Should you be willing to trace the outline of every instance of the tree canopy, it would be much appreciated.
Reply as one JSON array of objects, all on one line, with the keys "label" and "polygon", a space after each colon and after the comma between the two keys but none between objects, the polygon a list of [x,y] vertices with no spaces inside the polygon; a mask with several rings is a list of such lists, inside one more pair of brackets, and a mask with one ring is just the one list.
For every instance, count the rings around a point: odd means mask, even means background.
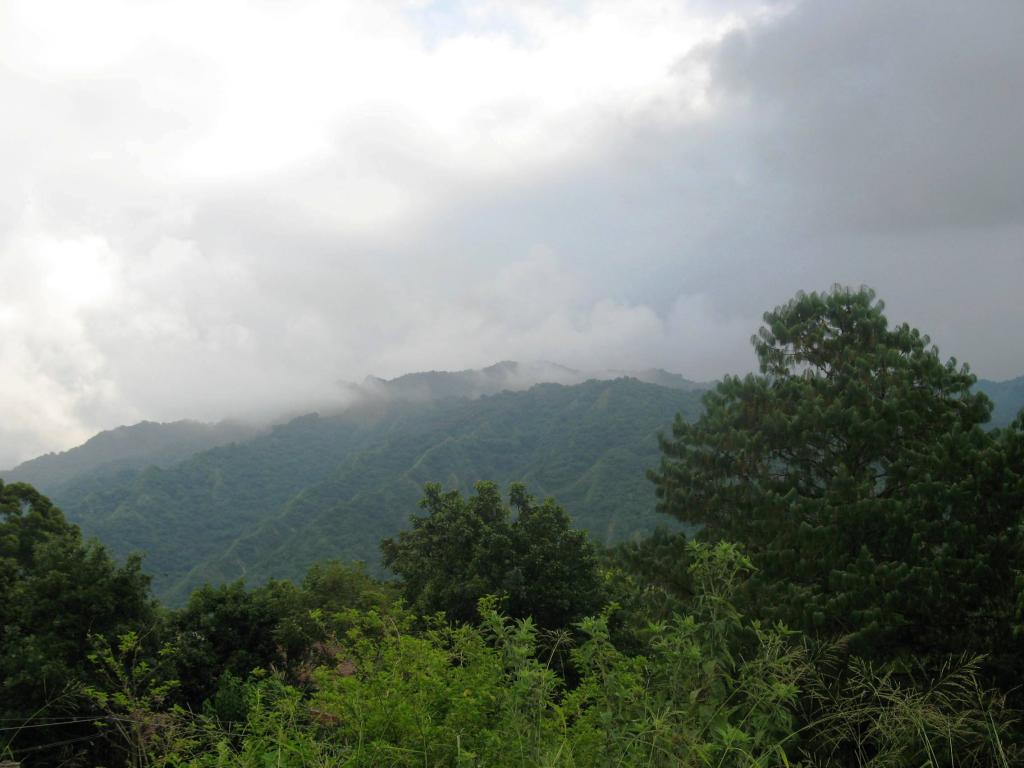
[{"label": "tree canopy", "polygon": [[976,378],[953,358],[944,362],[928,337],[907,325],[890,326],[873,291],[836,288],[830,292],[803,294],[764,315],[764,325],[752,339],[761,375],[729,376],[704,397],[706,412],[693,424],[677,418],[670,437],[663,437],[661,467],[649,474],[656,485],[660,511],[704,526],[703,536],[745,543],[761,573],[751,581],[752,596],[763,612],[814,633],[846,635],[861,653],[889,656],[912,650],[927,655],[965,649],[989,650],[1007,638],[1015,568],[1021,564],[1021,421],[1004,431],[984,431],[992,406],[985,395],[971,391]]},{"label": "tree canopy", "polygon": [[428,515],[412,517],[412,529],[382,543],[385,564],[403,579],[406,598],[415,611],[425,615],[442,611],[453,621],[474,621],[477,617],[477,601],[487,594],[502,595],[506,612],[515,618],[531,616],[541,627],[563,628],[600,607],[601,592],[596,553],[585,532],[571,529],[565,511],[550,499],[538,505],[521,483],[510,485],[510,507],[504,504],[497,486],[489,481],[476,484],[476,494],[465,500],[458,491],[444,492],[439,484],[427,484],[421,505]]},{"label": "tree canopy", "polygon": [[[68,523],[59,509],[32,487],[23,483],[6,484],[0,481],[0,692],[0,717],[6,721],[82,710],[82,687],[93,679],[93,666],[88,659],[95,638],[113,639],[123,632],[145,625],[154,619],[154,603],[149,594],[149,579],[141,572],[139,558],[130,558],[123,566],[115,564],[101,545],[93,541],[84,542],[77,527]],[[32,744],[34,739],[54,740],[53,731],[45,735],[26,732],[21,744]]]}]

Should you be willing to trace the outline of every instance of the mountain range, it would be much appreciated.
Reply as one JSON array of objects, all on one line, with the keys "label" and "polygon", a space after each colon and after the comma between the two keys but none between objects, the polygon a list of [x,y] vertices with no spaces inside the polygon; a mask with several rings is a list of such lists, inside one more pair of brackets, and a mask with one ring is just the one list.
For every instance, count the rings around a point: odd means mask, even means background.
[{"label": "mountain range", "polygon": [[[5,481],[27,480],[49,495],[86,534],[100,538],[118,557],[141,551],[158,595],[171,604],[181,603],[196,585],[242,578],[253,584],[272,578],[300,578],[311,563],[328,558],[365,561],[372,572],[380,574],[379,541],[406,526],[428,481],[469,492],[477,480],[525,481],[533,495],[556,497],[577,524],[605,544],[640,536],[672,521],[654,512],[654,492],[644,473],[659,462],[657,432],[668,431],[676,413],[690,420],[699,414],[705,385],[665,371],[603,372],[595,377],[554,364],[505,362],[480,370],[415,373],[389,380],[371,378],[358,385],[345,385],[345,406],[261,428],[227,421],[216,424],[145,422],[100,433],[72,451],[39,457],[1,474]],[[1024,403],[1024,377],[1006,382],[979,382],[978,387],[995,400],[993,426],[1006,424]]]}]

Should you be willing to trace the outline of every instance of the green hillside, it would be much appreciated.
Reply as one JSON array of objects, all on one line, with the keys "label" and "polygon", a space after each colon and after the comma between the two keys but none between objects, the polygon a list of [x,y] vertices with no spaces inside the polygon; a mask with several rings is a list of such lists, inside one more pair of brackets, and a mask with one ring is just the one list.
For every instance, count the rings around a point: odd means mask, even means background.
[{"label": "green hillside", "polygon": [[626,378],[567,386],[552,384],[470,400],[453,398],[427,402],[375,401],[334,416],[307,415],[246,441],[200,452],[171,467],[124,471],[99,483],[87,477],[52,488],[40,483],[86,534],[100,537],[119,557],[140,550],[160,596],[181,601],[196,584],[240,577],[256,583],[271,577],[299,578],[313,562],[325,558],[360,559],[380,574],[378,542],[403,527],[428,481],[466,490],[483,477],[502,483],[524,480],[538,496],[556,496],[578,524],[603,541],[618,541],[650,530],[665,519],[654,512],[654,493],[643,473],[658,462],[657,432],[668,429],[677,411],[693,418],[700,410],[700,392],[661,387]]},{"label": "green hillside", "polygon": [[253,437],[258,432],[256,428],[229,421],[212,424],[184,420],[168,423],[146,421],[101,432],[81,445],[64,452],[47,454],[25,462],[10,470],[0,472],[6,482],[25,482],[45,488],[53,494],[61,485],[91,476],[95,478],[121,474],[151,466],[170,466],[200,451]]}]

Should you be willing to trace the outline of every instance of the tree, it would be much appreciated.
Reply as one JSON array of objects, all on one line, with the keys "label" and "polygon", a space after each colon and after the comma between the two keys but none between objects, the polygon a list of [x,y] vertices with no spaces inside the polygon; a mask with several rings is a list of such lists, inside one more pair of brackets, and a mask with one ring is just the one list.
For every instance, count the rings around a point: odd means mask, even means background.
[{"label": "tree", "polygon": [[746,545],[760,571],[749,595],[763,613],[815,633],[846,636],[857,653],[888,658],[910,650],[924,655],[996,649],[1008,636],[1015,569],[1021,565],[1021,423],[1000,433],[982,430],[992,407],[985,396],[972,390],[976,378],[953,358],[944,363],[928,338],[906,324],[891,328],[873,291],[835,288],[829,293],[802,294],[763,316],[765,323],[753,340],[761,375],[729,376],[705,396],[705,413],[692,425],[677,417],[671,438],[662,438],[663,461],[649,476],[656,484],[660,511],[704,526],[703,537],[732,539]]},{"label": "tree", "polygon": [[367,573],[363,563],[346,563],[335,560],[316,562],[309,569],[301,584],[302,606],[306,614],[313,610],[319,610],[324,613],[337,613],[350,609],[369,610],[374,609],[383,612],[389,609],[396,597],[394,585],[376,580]]},{"label": "tree", "polygon": [[[76,709],[84,686],[92,681],[95,670],[88,658],[97,639],[112,641],[122,633],[151,627],[156,620],[154,604],[148,592],[149,580],[142,572],[137,556],[118,567],[99,543],[83,541],[78,527],[67,522],[59,509],[31,486],[21,483],[6,485],[0,480],[0,692],[0,716],[6,724],[30,721],[34,717],[52,717]],[[62,727],[44,727],[20,730],[14,745],[15,754],[37,742],[52,743],[83,738],[83,725]],[[57,762],[57,752],[35,752],[37,759]]]},{"label": "tree", "polygon": [[684,533],[658,527],[645,539],[626,541],[602,552],[602,568],[606,598],[618,607],[611,622],[616,648],[633,653],[641,653],[646,646],[652,624],[669,621],[677,614],[686,613],[694,598],[691,570],[691,544]]},{"label": "tree", "polygon": [[[272,665],[284,666],[287,659],[275,636],[279,624],[298,598],[298,588],[286,583],[272,583],[254,591],[247,591],[242,580],[216,586],[207,584],[192,593],[187,605],[174,615],[173,621],[179,653],[181,693],[188,706],[197,707],[214,694],[223,675],[244,680],[255,668],[268,668]],[[278,587],[285,590],[292,599],[275,599]]]},{"label": "tree", "polygon": [[444,492],[439,484],[427,484],[421,505],[428,515],[411,517],[412,529],[382,543],[385,564],[403,579],[404,594],[412,608],[422,614],[444,611],[451,621],[470,622],[476,618],[478,599],[489,594],[502,595],[508,615],[519,618],[530,616],[541,626],[549,629],[566,627],[599,607],[601,600],[601,585],[595,552],[584,531],[571,530],[567,514],[551,498],[538,505],[520,483],[510,486],[510,508],[503,504],[498,487],[489,481],[476,484],[476,495],[464,500],[459,491]]}]

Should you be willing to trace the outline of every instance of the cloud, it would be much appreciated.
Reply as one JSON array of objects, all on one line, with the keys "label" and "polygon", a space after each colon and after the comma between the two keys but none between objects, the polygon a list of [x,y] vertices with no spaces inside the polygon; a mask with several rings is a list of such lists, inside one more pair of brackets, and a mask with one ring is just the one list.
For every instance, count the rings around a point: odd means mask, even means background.
[{"label": "cloud", "polygon": [[701,379],[754,367],[748,340],[763,312],[801,290],[869,282],[886,298],[891,316],[929,330],[942,347],[995,378],[1024,371],[1024,342],[1003,330],[1024,321],[1014,287],[1024,272],[1023,131],[1014,100],[1024,63],[1013,33],[1023,22],[1020,4],[888,3],[652,2],[236,2],[216,3],[112,0],[91,4],[11,0],[0,9],[0,98],[10,106],[0,134],[0,465],[73,444],[99,429],[142,418],[167,419],[285,411],[339,397],[336,381],[422,369],[476,367],[502,359],[547,359],[586,369],[662,366]]},{"label": "cloud", "polygon": [[958,2],[908,2],[895,4],[874,0],[831,7],[820,3],[803,3],[780,21],[732,33],[711,54],[715,102],[747,123],[755,172],[778,179],[793,194],[807,216],[830,227],[892,230],[896,229],[992,227],[1020,224],[1024,218],[1024,201],[1019,182],[1024,169],[1024,154],[1015,147],[1024,129],[1024,115],[1018,107],[1024,51],[1015,41],[1024,19],[1024,6],[1011,0],[997,0],[982,9]]},{"label": "cloud", "polygon": [[0,394],[0,465],[72,441],[82,441],[92,434],[83,414],[89,411],[109,412],[117,398],[117,385],[106,373],[103,354],[90,338],[81,313],[107,300],[112,290],[113,256],[106,242],[97,237],[59,238],[40,233],[12,238],[0,255],[0,335]]}]

